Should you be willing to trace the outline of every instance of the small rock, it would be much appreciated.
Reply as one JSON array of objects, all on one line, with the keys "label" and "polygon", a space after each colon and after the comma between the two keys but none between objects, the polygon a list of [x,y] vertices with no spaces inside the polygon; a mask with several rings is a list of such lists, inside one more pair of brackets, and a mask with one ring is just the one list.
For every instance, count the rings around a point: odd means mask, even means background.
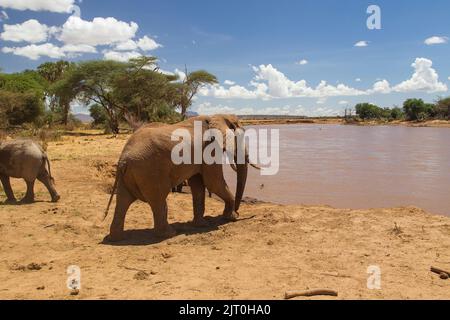
[{"label": "small rock", "polygon": [[217,268],[216,266],[216,270],[220,270],[220,269],[219,265]]},{"label": "small rock", "polygon": [[45,286],[41,286],[36,289],[39,291],[45,290]]},{"label": "small rock", "polygon": [[164,259],[169,259],[173,257],[173,255],[169,253],[163,253],[161,254]]},{"label": "small rock", "polygon": [[27,267],[28,270],[31,271],[40,271],[42,268],[42,266],[36,263],[30,263]]},{"label": "small rock", "polygon": [[135,280],[140,280],[138,281],[147,280],[149,278],[149,274],[143,271],[139,271],[134,277]]},{"label": "small rock", "polygon": [[79,295],[79,290],[77,289],[73,289],[70,294],[71,296],[75,296]]},{"label": "small rock", "polygon": [[270,240],[267,242],[267,245],[272,246],[275,244],[274,241]]}]

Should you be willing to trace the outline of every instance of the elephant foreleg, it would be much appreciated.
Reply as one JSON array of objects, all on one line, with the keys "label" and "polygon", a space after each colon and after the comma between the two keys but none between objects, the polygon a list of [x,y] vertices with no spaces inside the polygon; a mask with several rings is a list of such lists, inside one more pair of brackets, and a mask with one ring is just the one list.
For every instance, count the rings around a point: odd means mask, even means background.
[{"label": "elephant foreleg", "polygon": [[11,186],[9,177],[4,175],[1,175],[0,178],[4,190],[7,197],[7,203],[16,203],[16,199]]},{"label": "elephant foreleg", "polygon": [[225,202],[225,207],[223,215],[226,220],[232,221],[236,221],[239,216],[235,211],[235,199],[233,195],[229,189],[226,183],[225,179],[219,183],[215,183],[207,186],[209,191],[215,194]]},{"label": "elephant foreleg", "polygon": [[207,222],[204,218],[205,211],[205,207],[206,189],[201,175],[196,175],[189,180],[189,185],[191,188],[193,200],[194,214],[194,220],[193,222],[196,227],[204,227],[209,226]]},{"label": "elephant foreleg", "polygon": [[168,220],[168,208],[167,203],[165,199],[163,200],[159,199],[157,200],[149,201],[151,207],[153,212],[154,220],[154,228],[157,236],[163,238],[170,238],[176,235],[176,231],[169,225]]}]

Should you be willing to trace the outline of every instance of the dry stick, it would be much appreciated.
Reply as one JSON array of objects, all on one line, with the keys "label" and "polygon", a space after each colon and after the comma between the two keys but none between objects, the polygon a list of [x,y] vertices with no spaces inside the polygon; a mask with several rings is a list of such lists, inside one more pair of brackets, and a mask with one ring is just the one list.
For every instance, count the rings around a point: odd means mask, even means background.
[{"label": "dry stick", "polygon": [[441,269],[433,267],[431,267],[431,272],[441,275],[443,274],[447,274],[450,278],[450,273],[449,271],[445,271]]},{"label": "dry stick", "polygon": [[289,291],[285,293],[285,299],[287,300],[292,299],[298,297],[304,297],[323,296],[332,296],[337,297],[339,293],[333,290],[323,289],[316,289],[318,290],[298,291]]}]

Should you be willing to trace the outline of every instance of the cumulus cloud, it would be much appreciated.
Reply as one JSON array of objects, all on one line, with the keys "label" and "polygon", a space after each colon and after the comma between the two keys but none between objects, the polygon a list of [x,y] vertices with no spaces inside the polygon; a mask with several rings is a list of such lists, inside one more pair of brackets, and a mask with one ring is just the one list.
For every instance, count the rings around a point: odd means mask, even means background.
[{"label": "cumulus cloud", "polygon": [[11,53],[15,55],[20,56],[26,57],[32,60],[38,60],[40,57],[45,56],[55,59],[59,59],[64,57],[65,53],[58,47],[50,43],[45,43],[47,44],[37,45],[34,44],[23,47],[14,47],[16,48],[6,47],[2,48],[2,53]]},{"label": "cumulus cloud", "polygon": [[144,36],[144,37],[138,40],[137,45],[141,50],[146,51],[153,51],[163,46],[161,45],[154,40],[148,37],[149,36]]},{"label": "cumulus cloud", "polygon": [[[248,88],[234,84],[228,87],[217,85],[206,87],[200,90],[200,95],[224,99],[261,99],[265,100],[281,98],[318,98],[318,104],[323,103],[324,98],[344,96],[360,96],[374,94],[387,94],[393,92],[405,92],[424,91],[428,93],[444,92],[448,91],[447,85],[439,81],[439,76],[434,68],[431,60],[424,58],[417,58],[412,65],[415,71],[411,78],[395,86],[391,86],[388,80],[384,79],[377,80],[371,89],[361,90],[342,84],[332,85],[323,80],[315,87],[310,86],[305,80],[294,81],[289,78],[270,64],[268,65],[252,66],[255,76],[250,84],[252,88]],[[232,82],[228,82],[229,86]]]},{"label": "cumulus cloud", "polygon": [[249,106],[239,107],[233,107],[220,104],[216,105],[209,102],[205,102],[193,107],[193,111],[203,115],[222,114],[252,115],[262,115],[307,116],[313,117],[326,116],[335,116],[339,115],[339,111],[325,107],[317,107],[317,106],[306,108],[301,105],[295,106],[288,106],[258,108]]},{"label": "cumulus cloud", "polygon": [[448,89],[447,85],[439,81],[439,75],[433,67],[433,63],[431,60],[424,58],[416,58],[415,62],[412,65],[415,71],[411,79],[405,81],[401,83],[394,87],[394,90],[398,92],[423,91],[430,93],[442,92],[446,92]]},{"label": "cumulus cloud", "polygon": [[79,45],[79,44],[95,46],[102,45],[111,45],[117,43],[124,43],[134,38],[138,29],[138,25],[134,22],[126,23],[128,22],[119,21],[113,17],[105,18],[98,17],[93,19],[92,21],[87,21],[75,16],[71,16],[62,27],[61,33],[59,34],[58,39],[66,44],[70,44]]},{"label": "cumulus cloud", "polygon": [[18,10],[25,11],[23,10],[42,11],[47,11],[59,13],[70,13],[76,0],[0,0],[0,7]]},{"label": "cumulus cloud", "polygon": [[438,36],[435,36],[428,38],[423,42],[427,45],[431,45],[444,44],[448,43],[449,38],[447,37]]},{"label": "cumulus cloud", "polygon": [[225,85],[232,86],[236,84],[234,81],[229,80],[225,80],[224,83]]},{"label": "cumulus cloud", "polygon": [[356,82],[360,82],[363,81],[359,78],[356,78],[355,80]]},{"label": "cumulus cloud", "polygon": [[18,42],[38,43],[47,41],[50,35],[56,32],[57,28],[53,27],[49,27],[46,25],[41,23],[35,19],[31,19],[22,23],[23,24],[10,25],[4,24],[4,31],[0,34],[0,38],[5,41]]},{"label": "cumulus cloud", "polygon": [[60,59],[66,57],[75,57],[81,54],[86,53],[95,53],[97,52],[96,48],[88,45],[67,45],[59,47],[51,43],[45,43],[47,44],[36,45],[34,44],[22,47],[6,47],[2,48],[2,53],[10,53],[15,55],[24,57],[28,58],[32,60],[37,60],[43,57],[47,57],[55,59]]},{"label": "cumulus cloud", "polygon": [[121,52],[109,50],[107,50],[103,52],[104,56],[104,59],[108,60],[112,60],[122,62],[127,62],[131,59],[137,58],[141,56],[142,56],[142,54],[136,51],[125,52]]},{"label": "cumulus cloud", "polygon": [[353,45],[355,46],[353,47],[366,47],[370,44],[369,43],[368,41],[359,41]]},{"label": "cumulus cloud", "polygon": [[299,61],[295,64],[302,65],[306,65],[310,62],[307,61],[309,60],[303,59]]}]

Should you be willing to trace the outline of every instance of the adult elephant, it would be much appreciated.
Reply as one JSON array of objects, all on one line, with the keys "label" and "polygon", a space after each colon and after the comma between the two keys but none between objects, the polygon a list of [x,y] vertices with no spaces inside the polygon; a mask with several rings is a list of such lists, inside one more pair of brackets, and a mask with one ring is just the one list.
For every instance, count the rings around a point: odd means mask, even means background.
[{"label": "adult elephant", "polygon": [[[123,240],[126,214],[131,204],[138,200],[148,202],[153,212],[155,233],[159,236],[165,238],[174,236],[177,232],[168,224],[168,213],[167,198],[172,189],[187,180],[192,190],[194,209],[194,224],[199,227],[207,225],[204,215],[205,211],[205,193],[206,189],[215,194],[225,202],[224,218],[230,221],[236,221],[247,181],[248,165],[248,155],[243,162],[232,167],[237,173],[237,186],[235,196],[230,191],[223,174],[223,164],[175,164],[172,160],[172,150],[181,142],[172,140],[173,133],[178,129],[187,130],[193,138],[194,136],[195,123],[201,123],[202,137],[206,130],[214,129],[219,130],[225,138],[228,129],[234,132],[243,129],[236,116],[228,115],[194,117],[178,124],[159,127],[143,127],[136,132],[127,143],[124,149],[119,162],[114,190],[117,194],[115,214],[107,240],[114,242]],[[113,191],[106,213],[106,218],[114,196]],[[208,143],[202,142],[202,152]]]}]

